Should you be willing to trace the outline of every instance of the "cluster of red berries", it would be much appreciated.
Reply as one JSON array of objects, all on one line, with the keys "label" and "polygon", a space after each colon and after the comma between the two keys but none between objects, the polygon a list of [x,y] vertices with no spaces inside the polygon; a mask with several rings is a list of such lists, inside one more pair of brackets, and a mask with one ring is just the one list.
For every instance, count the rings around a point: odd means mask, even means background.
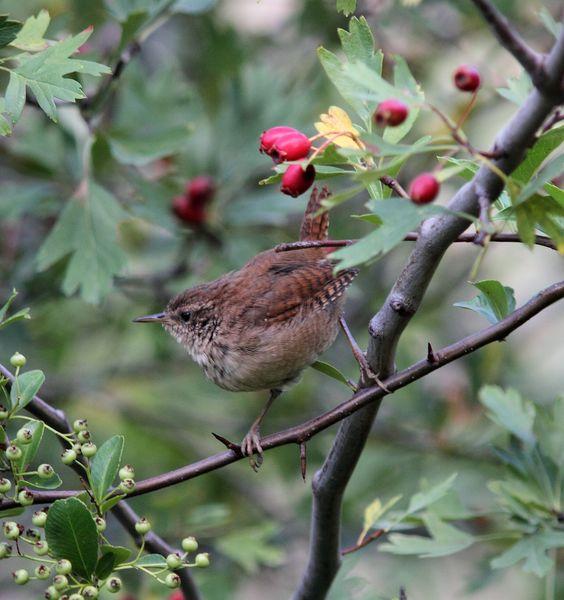
[{"label": "cluster of red berries", "polygon": [[[311,141],[305,134],[294,128],[286,126],[277,126],[264,131],[260,138],[260,152],[268,155],[278,164],[287,161],[294,161],[303,159],[307,157],[311,148]],[[289,165],[283,175],[280,188],[282,193],[295,197],[299,196],[309,189],[314,182],[316,173],[313,165],[307,165],[305,169],[300,165]]]},{"label": "cluster of red berries", "polygon": [[184,194],[178,196],[173,199],[172,210],[178,219],[184,223],[194,226],[202,225],[207,220],[207,206],[214,196],[216,189],[213,179],[205,175],[200,175],[189,181],[186,185]]}]

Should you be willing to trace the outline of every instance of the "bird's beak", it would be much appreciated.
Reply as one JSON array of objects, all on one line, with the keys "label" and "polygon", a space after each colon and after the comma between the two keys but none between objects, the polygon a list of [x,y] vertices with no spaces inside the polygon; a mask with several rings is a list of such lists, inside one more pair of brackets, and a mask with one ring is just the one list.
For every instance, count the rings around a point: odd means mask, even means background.
[{"label": "bird's beak", "polygon": [[166,316],[164,312],[158,313],[150,315],[142,316],[134,319],[133,322],[138,323],[142,323],[163,322]]}]

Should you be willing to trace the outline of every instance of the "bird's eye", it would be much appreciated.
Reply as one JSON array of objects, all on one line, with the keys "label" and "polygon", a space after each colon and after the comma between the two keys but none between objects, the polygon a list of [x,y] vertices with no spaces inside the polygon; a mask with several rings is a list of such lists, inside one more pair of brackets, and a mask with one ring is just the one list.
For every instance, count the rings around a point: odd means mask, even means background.
[{"label": "bird's eye", "polygon": [[188,322],[189,321],[191,316],[191,312],[187,311],[184,311],[180,313],[180,317],[184,322]]}]

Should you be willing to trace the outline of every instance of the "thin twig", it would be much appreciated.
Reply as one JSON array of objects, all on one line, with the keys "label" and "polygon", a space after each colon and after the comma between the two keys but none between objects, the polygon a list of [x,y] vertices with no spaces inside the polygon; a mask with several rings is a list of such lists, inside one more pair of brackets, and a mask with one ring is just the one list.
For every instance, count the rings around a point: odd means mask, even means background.
[{"label": "thin twig", "polygon": [[341,553],[343,556],[348,554],[353,553],[366,546],[378,539],[386,532],[382,529],[379,529],[364,537],[361,542],[353,546],[347,547],[342,550]]}]

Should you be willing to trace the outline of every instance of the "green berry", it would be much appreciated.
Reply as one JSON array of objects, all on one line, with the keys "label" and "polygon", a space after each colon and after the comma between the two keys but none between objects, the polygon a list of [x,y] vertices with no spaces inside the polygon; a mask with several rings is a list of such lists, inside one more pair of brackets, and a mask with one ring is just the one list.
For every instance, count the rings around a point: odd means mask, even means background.
[{"label": "green berry", "polygon": [[4,535],[7,539],[14,540],[18,538],[21,534],[23,530],[16,522],[9,521],[4,523],[3,532],[4,530]]},{"label": "green berry", "polygon": [[10,362],[13,367],[18,368],[25,366],[26,362],[26,357],[17,351],[16,353],[14,353],[10,359]]},{"label": "green berry", "polygon": [[7,557],[11,556],[12,551],[12,547],[8,544],[4,542],[0,544],[0,559],[9,558]]},{"label": "green berry", "polygon": [[124,465],[119,471],[119,476],[120,480],[130,479],[134,479],[135,475],[135,471],[133,467],[134,466],[127,464],[129,465]]},{"label": "green berry", "polygon": [[94,443],[90,442],[85,442],[81,447],[81,451],[84,456],[88,458],[89,458],[93,457],[96,453],[97,451],[97,447]]},{"label": "green berry", "polygon": [[198,543],[196,539],[192,536],[191,536],[184,538],[181,543],[182,548],[185,552],[189,553],[194,552],[198,549]]},{"label": "green berry", "polygon": [[73,429],[76,433],[87,430],[88,426],[87,419],[78,419],[74,421],[73,425]]},{"label": "green berry", "polygon": [[34,545],[34,551],[38,556],[42,556],[46,555],[49,551],[48,543],[45,541],[39,540],[41,541],[37,541]]},{"label": "green berry", "polygon": [[60,595],[59,593],[53,585],[50,585],[45,592],[44,597],[48,600],[58,600],[60,599]]},{"label": "green berry", "polygon": [[74,593],[69,596],[69,600],[84,600],[84,596],[82,594],[78,593]]},{"label": "green berry", "polygon": [[174,589],[179,587],[180,585],[180,578],[178,574],[174,573],[170,573],[166,575],[165,579],[165,583],[169,588]]},{"label": "green berry", "polygon": [[151,529],[151,523],[145,517],[141,517],[135,524],[135,528],[138,534],[144,535],[148,533]]},{"label": "green berry", "polygon": [[9,412],[8,411],[4,406],[5,405],[0,404],[0,421],[5,420],[8,416]]},{"label": "green berry", "polygon": [[94,599],[98,598],[99,593],[97,588],[93,586],[87,586],[82,590],[82,594],[85,599]]},{"label": "green berry", "polygon": [[72,564],[69,560],[65,559],[62,559],[58,560],[55,568],[58,575],[67,575],[71,573],[72,571]]},{"label": "green berry", "polygon": [[44,527],[47,519],[47,514],[44,510],[40,510],[35,512],[34,511],[32,518],[32,523],[37,527]]},{"label": "green berry", "polygon": [[179,569],[182,565],[182,560],[179,554],[177,553],[172,553],[167,555],[166,560],[167,567],[172,570]]},{"label": "green berry", "polygon": [[18,446],[14,444],[9,444],[5,451],[6,458],[11,461],[19,460],[20,459],[22,455],[22,451]]},{"label": "green berry", "polygon": [[64,575],[56,575],[53,579],[53,584],[54,586],[57,591],[63,591],[68,588],[69,584],[67,577]]},{"label": "green berry", "polygon": [[106,528],[106,523],[105,519],[99,516],[96,516],[94,520],[95,520],[96,528],[99,533],[105,532]]},{"label": "green berry", "polygon": [[77,433],[77,438],[80,443],[83,444],[91,440],[91,433],[87,430],[82,430]]},{"label": "green berry", "polygon": [[106,589],[111,593],[116,593],[120,591],[122,587],[122,582],[120,578],[116,577],[110,577],[106,582]]},{"label": "green berry", "polygon": [[196,567],[205,568],[209,566],[210,564],[209,558],[209,554],[207,553],[201,553],[195,556],[195,563]]},{"label": "green berry", "polygon": [[30,444],[33,439],[33,432],[30,428],[26,427],[21,427],[23,428],[19,429],[16,435],[17,441],[24,445]]},{"label": "green berry", "polygon": [[21,491],[20,491],[17,498],[19,503],[23,506],[28,506],[32,505],[34,501],[34,497],[32,492],[26,489]]},{"label": "green berry", "polygon": [[69,465],[73,463],[76,459],[77,458],[77,454],[74,450],[70,449],[66,449],[61,455],[61,459],[62,461],[65,465]]},{"label": "green berry", "polygon": [[126,494],[130,493],[134,491],[136,486],[135,481],[132,479],[123,479],[119,485],[119,489]]},{"label": "green berry", "polygon": [[12,486],[11,482],[8,479],[4,478],[0,478],[0,493],[5,493],[9,492]]},{"label": "green berry", "polygon": [[46,579],[50,577],[51,571],[50,567],[47,566],[43,564],[41,564],[36,567],[34,571],[35,575],[38,579],[42,580]]},{"label": "green berry", "polygon": [[17,585],[25,585],[29,580],[29,574],[27,570],[23,569],[20,569],[16,571],[12,573],[12,574],[14,581]]},{"label": "green berry", "polygon": [[37,469],[39,477],[43,479],[47,479],[51,478],[54,474],[54,470],[52,466],[49,464],[44,463],[46,464],[43,464],[39,465],[38,469]]}]

